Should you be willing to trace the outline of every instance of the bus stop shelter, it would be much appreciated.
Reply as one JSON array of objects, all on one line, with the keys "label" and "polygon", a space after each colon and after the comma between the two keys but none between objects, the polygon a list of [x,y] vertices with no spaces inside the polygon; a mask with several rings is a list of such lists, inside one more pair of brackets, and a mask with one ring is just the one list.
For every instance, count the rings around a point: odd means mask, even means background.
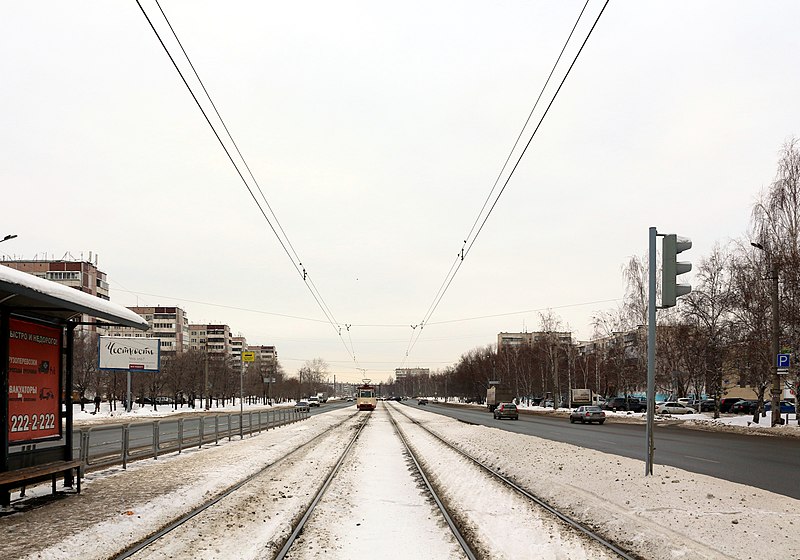
[{"label": "bus stop shelter", "polygon": [[[75,328],[83,324],[114,324],[146,330],[150,327],[143,318],[126,308],[70,287],[0,265],[0,417],[3,427],[0,431],[0,506],[7,507],[10,503],[10,490],[36,481],[52,479],[54,493],[57,476],[64,475],[64,485],[68,487],[73,485],[73,470],[78,471],[79,462],[73,459],[72,357]],[[87,315],[92,321],[83,321]]]}]

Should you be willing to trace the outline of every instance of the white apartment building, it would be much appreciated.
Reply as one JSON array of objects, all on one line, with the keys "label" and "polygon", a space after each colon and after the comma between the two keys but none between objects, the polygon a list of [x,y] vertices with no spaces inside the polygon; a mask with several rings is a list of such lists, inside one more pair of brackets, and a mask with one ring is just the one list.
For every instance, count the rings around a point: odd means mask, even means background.
[{"label": "white apartment building", "polygon": [[104,327],[101,334],[108,336],[129,337],[161,338],[160,346],[162,354],[168,356],[186,352],[189,348],[189,325],[187,313],[181,307],[127,307],[132,311],[143,317],[151,327],[149,331],[144,332],[127,327],[117,326]]}]

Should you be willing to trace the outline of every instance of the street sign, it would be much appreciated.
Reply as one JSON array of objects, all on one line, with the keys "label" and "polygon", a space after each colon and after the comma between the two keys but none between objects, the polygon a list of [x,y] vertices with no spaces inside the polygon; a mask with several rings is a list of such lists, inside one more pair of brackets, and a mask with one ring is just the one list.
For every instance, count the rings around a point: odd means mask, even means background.
[{"label": "street sign", "polygon": [[245,362],[254,362],[255,360],[255,352],[251,351],[244,351],[241,353],[242,361]]},{"label": "street sign", "polygon": [[791,354],[785,353],[778,353],[776,360],[776,367],[779,369],[788,369],[790,366],[790,362]]}]

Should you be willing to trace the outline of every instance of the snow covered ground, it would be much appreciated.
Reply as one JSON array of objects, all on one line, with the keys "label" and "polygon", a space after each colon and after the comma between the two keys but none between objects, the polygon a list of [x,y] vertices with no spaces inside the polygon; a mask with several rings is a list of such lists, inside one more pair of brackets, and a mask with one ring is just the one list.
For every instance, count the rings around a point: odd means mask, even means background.
[{"label": "snow covered ground", "polygon": [[[468,425],[421,409],[380,402],[379,407],[397,407],[568,514],[599,530],[605,537],[644,558],[659,560],[682,558],[800,558],[800,500],[658,464],[654,477],[643,477],[643,462],[488,427]],[[116,468],[87,474],[82,494],[1,518],[0,558],[109,558],[123,543],[135,541],[171,519],[320,434],[333,433],[332,426],[354,411],[351,406],[239,441],[133,463],[126,472]],[[369,437],[358,451],[363,458],[344,471],[348,481],[341,487],[324,523],[334,540],[320,541],[292,558],[350,558],[354,541],[374,543],[376,555],[383,558],[444,558],[427,554],[430,537],[429,508],[416,505],[398,508],[404,513],[387,514],[390,502],[413,504],[423,492],[380,458],[399,453],[389,437]],[[201,524],[186,535],[183,550],[201,558],[267,558],[268,543],[286,535],[293,517],[313,494],[316,471],[324,471],[338,447],[335,443],[267,478],[263,490],[225,509],[227,515]],[[492,513],[498,494],[479,492],[486,482],[477,475],[464,475],[459,459],[431,448],[420,435],[413,435],[412,445],[420,445],[439,486],[449,490],[450,500],[473,512],[472,523],[492,545],[493,558],[585,558],[558,546],[535,548],[542,542],[553,544],[550,529],[542,530],[541,541],[528,534],[514,533]],[[367,477],[362,494],[351,490],[349,497],[374,496],[374,511],[357,513],[348,504],[347,486]],[[121,416],[103,412],[94,416],[83,412],[92,421],[119,421]],[[400,547],[403,533],[428,534]],[[796,425],[760,429],[799,434]],[[739,416],[722,421],[752,430]],[[143,550],[142,558],[167,557]],[[28,494],[48,494],[47,485]],[[689,419],[684,420],[717,425],[708,419]],[[135,413],[136,418],[153,415],[147,410]],[[454,481],[447,473],[460,473]]]}]

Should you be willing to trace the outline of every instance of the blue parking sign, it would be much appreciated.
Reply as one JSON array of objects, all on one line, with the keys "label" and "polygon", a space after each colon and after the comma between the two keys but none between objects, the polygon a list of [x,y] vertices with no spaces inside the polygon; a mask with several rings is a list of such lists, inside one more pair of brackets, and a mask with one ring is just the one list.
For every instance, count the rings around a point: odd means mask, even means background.
[{"label": "blue parking sign", "polygon": [[778,353],[777,356],[777,362],[776,364],[778,369],[788,369],[790,366],[790,354],[786,353]]}]

